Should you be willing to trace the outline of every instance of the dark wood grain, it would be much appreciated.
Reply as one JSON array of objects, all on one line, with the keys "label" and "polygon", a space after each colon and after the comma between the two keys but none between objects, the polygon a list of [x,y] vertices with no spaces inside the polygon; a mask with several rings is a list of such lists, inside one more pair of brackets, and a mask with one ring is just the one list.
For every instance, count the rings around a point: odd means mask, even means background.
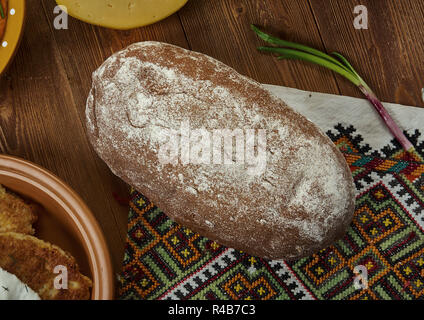
[{"label": "dark wood grain", "polygon": [[265,29],[289,40],[302,42],[323,49],[321,41],[311,10],[307,1],[285,1],[281,0],[263,1],[249,1],[243,0],[221,1],[197,0],[188,3],[179,13],[191,50],[199,51],[212,56],[235,68],[238,72],[251,77],[260,82],[295,87],[301,89],[332,93],[337,92],[337,87],[332,73],[311,65],[289,61],[278,61],[271,56],[259,53],[255,48],[263,43],[250,29],[250,24],[256,24],[265,28]]},{"label": "dark wood grain", "polygon": [[[317,22],[318,29],[328,52],[338,51],[345,55],[374,90],[381,100],[424,107],[421,95],[421,90],[424,86],[424,63],[422,58],[424,54],[424,1],[410,0],[364,0],[359,3],[367,7],[369,18],[369,30],[356,30],[353,24],[354,16],[353,9],[359,2],[355,0],[331,0],[327,1],[315,0],[310,0],[311,6]],[[342,94],[361,97],[360,93],[344,79],[336,78]]]},{"label": "dark wood grain", "polygon": [[424,2],[419,0],[361,0],[369,9],[369,30],[355,30],[353,26],[355,0],[289,0],[192,0],[178,13],[154,25],[129,31],[116,31],[90,25],[70,18],[68,31],[53,29],[54,0],[28,0],[28,13],[25,34],[20,48],[10,69],[0,80],[0,149],[2,153],[16,155],[35,162],[52,171],[73,187],[87,203],[99,221],[108,241],[116,271],[120,270],[127,227],[127,207],[119,205],[112,195],[114,191],[123,196],[128,195],[128,187],[112,174],[91,148],[85,134],[84,115],[85,103],[91,84],[91,74],[108,56],[134,42],[146,40],[164,41],[205,53],[226,63],[240,72],[261,82],[281,85],[314,91],[360,96],[357,90],[345,80],[324,69],[297,61],[278,61],[272,56],[257,52],[256,47],[262,43],[248,27],[252,23],[288,40],[298,41],[328,51],[336,50],[347,56],[383,100],[422,106],[421,89],[424,85],[424,31],[422,27],[424,19]]},{"label": "dark wood grain", "polygon": [[[59,47],[52,34],[49,20],[42,9],[42,1],[29,1],[26,29],[21,45],[15,60],[7,74],[1,81],[1,95],[7,98],[0,100],[2,112],[0,116],[2,152],[27,159],[43,166],[59,176],[74,188],[88,204],[97,218],[107,237],[115,268],[119,268],[122,257],[122,247],[125,240],[126,209],[119,206],[113,198],[111,190],[122,190],[122,184],[103,168],[103,164],[96,157],[85,136],[85,127],[79,112],[84,106],[77,106],[75,102],[83,96],[77,98],[74,94],[61,58]],[[118,220],[119,214],[124,219]]]}]

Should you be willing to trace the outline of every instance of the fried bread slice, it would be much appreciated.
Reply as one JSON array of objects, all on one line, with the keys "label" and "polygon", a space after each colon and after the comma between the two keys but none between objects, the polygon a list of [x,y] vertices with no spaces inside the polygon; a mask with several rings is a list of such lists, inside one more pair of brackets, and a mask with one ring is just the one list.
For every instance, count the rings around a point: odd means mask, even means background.
[{"label": "fried bread slice", "polygon": [[1,184],[0,187],[0,233],[9,232],[14,232],[33,235],[34,231],[33,225],[37,219],[36,207],[34,205],[26,203],[23,199],[5,189]]},{"label": "fried bread slice", "polygon": [[[15,275],[37,293],[44,300],[82,300],[90,298],[90,290],[92,283],[90,279],[80,273],[79,268],[74,258],[68,253],[56,246],[34,237],[33,236],[9,232],[11,233],[0,233],[0,267],[5,270]],[[64,285],[64,277],[57,281],[59,274],[64,275],[63,267],[66,267],[67,279],[67,289],[56,289],[55,282]],[[60,269],[55,268],[60,265]]]}]

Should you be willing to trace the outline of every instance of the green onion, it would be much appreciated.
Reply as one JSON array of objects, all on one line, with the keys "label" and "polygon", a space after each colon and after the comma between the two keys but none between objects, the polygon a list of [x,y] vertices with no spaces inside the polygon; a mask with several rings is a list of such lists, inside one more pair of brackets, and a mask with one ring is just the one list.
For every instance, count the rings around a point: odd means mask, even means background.
[{"label": "green onion", "polygon": [[266,42],[276,45],[280,46],[294,49],[315,55],[315,56],[323,58],[338,65],[343,68],[345,67],[338,61],[332,57],[318,50],[299,44],[282,40],[278,38],[269,35],[263,32],[255,26],[251,25],[252,30],[255,31],[258,36]]},{"label": "green onion", "polygon": [[348,70],[343,66],[340,66],[318,56],[292,49],[283,48],[265,47],[259,47],[258,50],[263,51],[275,53],[279,54],[278,59],[291,59],[302,60],[315,63],[322,66],[332,70],[347,78],[349,80],[358,85],[360,84],[360,81]]},{"label": "green onion", "polygon": [[3,20],[5,17],[5,15],[3,7],[1,3],[0,4],[0,15]]},{"label": "green onion", "polygon": [[277,54],[279,59],[290,59],[307,61],[324,67],[333,71],[341,75],[358,87],[374,107],[390,131],[406,151],[413,153],[415,149],[412,144],[407,138],[384,107],[381,102],[370,88],[355,70],[345,57],[336,52],[329,55],[316,49],[296,43],[286,41],[267,34],[262,31],[255,26],[251,25],[252,30],[262,39],[267,42],[278,47],[259,47],[258,50]]}]

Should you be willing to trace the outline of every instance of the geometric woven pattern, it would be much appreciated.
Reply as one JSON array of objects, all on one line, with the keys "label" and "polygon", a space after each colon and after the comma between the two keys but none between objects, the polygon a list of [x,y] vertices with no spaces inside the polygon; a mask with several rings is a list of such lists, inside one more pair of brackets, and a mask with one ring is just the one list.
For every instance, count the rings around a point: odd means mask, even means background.
[{"label": "geometric woven pattern", "polygon": [[[356,210],[352,223],[345,237],[333,245],[309,257],[295,261],[271,261],[251,256],[239,251],[222,246],[174,222],[137,191],[131,193],[128,235],[121,279],[120,299],[341,299],[424,299],[424,145],[417,142],[420,135],[418,131],[410,139],[416,146],[418,152],[413,155],[406,155],[395,142],[381,150],[370,150],[359,136],[354,136],[355,130],[337,125],[335,129],[337,133],[331,132],[327,133],[343,153],[351,169],[357,189]],[[355,287],[356,266],[366,267],[368,287],[364,289]]]}]

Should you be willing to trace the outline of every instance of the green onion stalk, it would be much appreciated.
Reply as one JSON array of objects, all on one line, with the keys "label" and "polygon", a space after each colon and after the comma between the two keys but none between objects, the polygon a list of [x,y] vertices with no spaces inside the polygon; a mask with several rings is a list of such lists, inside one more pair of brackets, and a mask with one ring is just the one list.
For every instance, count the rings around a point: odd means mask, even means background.
[{"label": "green onion stalk", "polygon": [[0,2],[0,16],[3,20],[5,17],[5,13],[2,5]]},{"label": "green onion stalk", "polygon": [[371,89],[355,70],[345,57],[335,51],[329,55],[323,52],[307,46],[283,40],[265,33],[259,29],[255,25],[251,25],[252,29],[262,40],[276,46],[272,47],[258,47],[258,51],[274,53],[278,55],[278,59],[290,59],[307,61],[324,67],[333,71],[341,75],[357,86],[373,106],[395,138],[396,138],[405,151],[413,153],[415,149],[412,144],[404,134],[402,130],[398,126],[380,101]]}]

